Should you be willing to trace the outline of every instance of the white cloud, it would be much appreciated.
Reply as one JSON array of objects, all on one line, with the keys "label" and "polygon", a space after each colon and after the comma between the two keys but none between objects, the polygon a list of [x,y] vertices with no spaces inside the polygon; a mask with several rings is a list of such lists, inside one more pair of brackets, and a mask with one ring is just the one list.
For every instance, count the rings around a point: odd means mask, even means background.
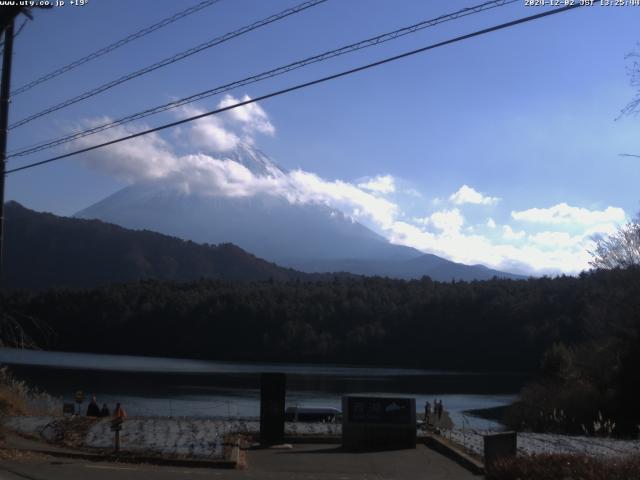
[{"label": "white cloud", "polygon": [[244,165],[229,159],[218,159],[206,154],[191,154],[176,158],[176,169],[163,179],[172,185],[180,185],[184,191],[206,195],[232,197],[246,197],[264,193],[284,194],[286,190],[286,178],[271,176],[256,176]]},{"label": "white cloud", "polygon": [[588,227],[583,231],[586,236],[600,235],[601,234],[610,235],[614,233],[618,228],[622,222],[615,222],[617,223],[609,222],[611,223],[598,224]]},{"label": "white cloud", "polygon": [[505,240],[519,240],[525,237],[526,233],[523,231],[515,231],[508,225],[504,225],[503,227],[503,231],[502,235]]},{"label": "white cloud", "polygon": [[373,178],[369,179],[365,182],[359,183],[358,186],[363,189],[383,194],[393,193],[396,189],[395,183],[395,179],[390,175],[380,175]]},{"label": "white cloud", "polygon": [[290,198],[303,203],[323,203],[333,207],[338,208],[355,217],[370,219],[382,228],[388,228],[399,213],[398,207],[395,203],[367,192],[350,183],[341,180],[327,181],[314,174],[300,170],[296,170],[287,175],[295,189]]},{"label": "white cloud", "polygon": [[[254,135],[258,133],[270,135],[275,135],[275,128],[260,105],[253,103],[232,109],[221,115],[213,115],[202,118],[190,123],[188,127],[184,127],[175,135],[182,135],[186,134],[191,146],[197,146],[209,152],[227,152],[236,148],[241,141],[250,144],[254,144]],[[219,109],[225,107],[249,100],[250,96],[245,95],[241,100],[227,94],[218,104]],[[205,112],[201,109],[187,104],[178,110],[186,116],[195,116]]]},{"label": "white cloud", "polygon": [[[572,232],[561,231],[565,224],[556,220],[558,228],[548,228],[543,231],[529,231],[525,228],[516,230],[509,225],[503,225],[500,230],[486,235],[482,235],[458,228],[459,222],[448,222],[454,227],[433,231],[428,228],[434,226],[433,219],[439,212],[430,216],[414,220],[415,224],[396,221],[387,232],[391,241],[443,256],[457,262],[468,264],[482,264],[500,270],[526,274],[553,274],[564,273],[575,274],[589,268],[590,252],[594,249],[594,242],[592,237],[594,233],[612,233],[616,228],[614,223],[605,221],[626,218],[623,209],[611,207],[601,211],[591,211],[571,206],[569,211],[577,214],[570,218],[574,221]],[[486,222],[489,228],[496,222],[490,217]],[[576,226],[577,220],[583,223]]]},{"label": "white cloud", "polygon": [[[212,116],[207,116],[193,122],[188,130],[188,137],[192,146],[198,146],[207,150],[215,152],[226,152],[235,149],[241,141],[238,135],[224,127],[222,120],[218,117]],[[182,111],[189,116],[197,115],[204,112],[192,107],[183,107]]]},{"label": "white cloud", "polygon": [[468,264],[482,264],[500,270],[526,274],[536,274],[577,273],[587,268],[589,258],[588,249],[592,247],[591,240],[585,239],[574,245],[561,245],[551,249],[531,242],[526,242],[516,245],[493,240],[484,235],[446,232],[433,233],[406,222],[395,222],[389,232],[390,240],[394,243],[406,245],[442,256],[457,262]]},{"label": "white cloud", "polygon": [[500,199],[496,197],[485,196],[471,187],[465,184],[456,192],[449,197],[450,201],[457,205],[468,204],[493,205],[497,203]]},{"label": "white cloud", "polygon": [[[108,147],[97,150],[90,155],[83,156],[84,163],[119,179],[129,183],[163,178],[175,168],[175,158],[171,150],[171,146],[155,132],[124,142],[117,143]],[[75,142],[75,146],[81,148],[116,139],[148,128],[143,124],[136,130],[118,127],[104,131],[98,135],[83,137]],[[92,121],[83,122],[83,128],[88,128],[112,121],[108,118],[102,118]]]},{"label": "white cloud", "polygon": [[566,203],[560,203],[548,208],[533,208],[522,211],[512,211],[511,215],[513,219],[532,223],[549,224],[560,225],[558,224],[584,226],[594,226],[598,224],[625,223],[626,215],[623,209],[610,206],[603,210],[590,210],[583,208],[571,206]]},{"label": "white cloud", "polygon": [[495,220],[493,218],[489,217],[486,223],[486,226],[491,229],[495,229],[497,225],[496,224]]},{"label": "white cloud", "polygon": [[451,210],[444,210],[435,212],[429,216],[420,218],[414,218],[415,222],[422,225],[433,227],[441,232],[451,234],[459,232],[464,222],[464,218],[458,208],[455,208]]},{"label": "white cloud", "polygon": [[[235,121],[241,124],[246,133],[250,135],[256,132],[271,135],[275,135],[275,127],[270,121],[267,114],[258,103],[250,103],[227,111],[226,115]],[[218,104],[218,108],[222,108],[250,100],[252,98],[245,94],[242,99],[238,99],[230,95],[226,95]]]},{"label": "white cloud", "polygon": [[529,236],[529,239],[533,242],[539,245],[549,247],[573,247],[581,244],[584,240],[584,236],[578,235],[571,235],[566,232],[548,231],[544,231]]},{"label": "white cloud", "polygon": [[418,198],[422,198],[423,197],[421,193],[416,189],[412,188],[409,188],[404,190],[404,193],[407,195]]},{"label": "white cloud", "polygon": [[430,217],[431,224],[438,229],[445,233],[451,233],[449,234],[458,233],[464,223],[464,219],[457,207],[456,209],[440,211],[433,213]]}]

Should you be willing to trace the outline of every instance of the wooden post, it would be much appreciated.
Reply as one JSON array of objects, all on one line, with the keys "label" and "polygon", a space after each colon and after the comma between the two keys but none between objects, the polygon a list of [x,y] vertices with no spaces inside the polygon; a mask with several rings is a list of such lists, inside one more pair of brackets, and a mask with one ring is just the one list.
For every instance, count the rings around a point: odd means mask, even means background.
[{"label": "wooden post", "polygon": [[115,451],[117,454],[120,450],[120,430],[116,430],[115,433]]}]

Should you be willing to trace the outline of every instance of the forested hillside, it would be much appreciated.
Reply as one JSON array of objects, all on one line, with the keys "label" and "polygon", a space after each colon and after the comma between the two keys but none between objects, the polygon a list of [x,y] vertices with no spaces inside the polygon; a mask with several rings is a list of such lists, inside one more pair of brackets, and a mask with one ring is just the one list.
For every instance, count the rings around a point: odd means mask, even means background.
[{"label": "forested hillside", "polygon": [[1,293],[2,316],[32,319],[51,328],[56,334],[39,342],[47,348],[66,350],[207,358],[223,360],[265,360],[422,366],[430,368],[512,370],[537,369],[545,351],[557,341],[570,346],[592,341],[602,342],[623,341],[638,330],[640,306],[640,270],[630,269],[596,272],[573,277],[446,283],[433,282],[429,279],[406,281],[372,278],[336,280],[332,282],[266,282],[238,283],[211,281],[178,284],[152,281],[84,290],[52,290],[40,293],[28,292]]}]

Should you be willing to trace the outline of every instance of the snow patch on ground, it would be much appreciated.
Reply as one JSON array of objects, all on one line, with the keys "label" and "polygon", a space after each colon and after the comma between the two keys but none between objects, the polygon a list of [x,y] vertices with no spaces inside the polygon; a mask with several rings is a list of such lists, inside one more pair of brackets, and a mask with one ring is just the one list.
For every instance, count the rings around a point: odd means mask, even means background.
[{"label": "snow patch on ground", "polygon": [[20,416],[18,417],[8,417],[3,420],[3,424],[10,429],[25,434],[42,436],[43,431],[48,430],[49,425],[56,420],[56,417],[52,416],[31,417],[25,416]]},{"label": "snow patch on ground", "polygon": [[[211,419],[195,418],[135,417],[124,420],[121,435],[121,449],[127,451],[174,455],[185,455],[193,457],[222,458],[224,451],[224,436],[231,433],[259,434],[259,421],[255,419]],[[640,440],[621,440],[608,438],[532,433],[518,433],[518,452],[523,454],[559,453],[582,454],[599,457],[618,457],[640,454]],[[63,433],[58,424],[60,418],[52,416],[32,417],[6,417],[3,424],[10,429],[25,434],[38,436],[49,441],[57,441]],[[329,423],[302,423],[286,422],[284,433],[288,436],[312,436],[341,435],[341,425]],[[490,431],[453,429],[443,431],[442,436],[478,455],[483,456],[483,435]],[[114,434],[110,429],[112,419],[102,419],[89,428],[83,446],[91,448],[113,448]]]},{"label": "snow patch on ground", "polygon": [[[125,451],[142,451],[162,454],[181,455],[186,455],[194,457],[207,457],[222,458],[224,452],[223,443],[226,430],[223,422],[211,420],[174,419],[148,419],[135,418],[124,420],[120,434],[121,449]],[[114,434],[111,430],[111,422],[109,418],[98,422],[90,428],[85,439],[85,446],[95,448],[111,448],[114,444]]]},{"label": "snow patch on ground", "polygon": [[[196,418],[136,417],[125,419],[120,434],[121,450],[126,451],[173,455],[184,455],[192,457],[222,458],[224,453],[224,436],[231,433],[259,434],[259,421],[255,419],[208,419]],[[10,417],[5,420],[5,425],[11,429],[23,433],[39,436],[45,440],[52,441],[59,439],[62,434],[57,427],[56,417]],[[83,445],[84,447],[109,449],[114,447],[114,434],[111,430],[111,418],[99,420],[88,429]],[[340,424],[323,423],[302,423],[286,422],[285,427],[285,434],[294,436],[313,435],[341,435],[341,428]]]},{"label": "snow patch on ground", "polygon": [[[625,440],[597,437],[574,436],[521,432],[517,436],[518,453],[523,454],[562,453],[571,454],[583,454],[596,457],[619,457],[640,454],[640,440]],[[483,444],[483,435],[490,432],[486,431],[453,429],[453,430],[443,431],[442,436],[449,439],[468,450],[480,456],[484,455]]]}]

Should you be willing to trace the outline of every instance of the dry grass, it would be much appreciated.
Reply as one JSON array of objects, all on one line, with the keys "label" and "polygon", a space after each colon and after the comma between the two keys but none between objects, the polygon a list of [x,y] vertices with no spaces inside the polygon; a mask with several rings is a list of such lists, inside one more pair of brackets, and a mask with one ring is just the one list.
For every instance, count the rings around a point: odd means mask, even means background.
[{"label": "dry grass", "polygon": [[0,366],[0,445],[4,445],[4,428],[2,424],[2,420],[5,416],[38,415],[58,415],[61,411],[61,400],[28,385],[24,382],[14,378],[6,366]]},{"label": "dry grass", "polygon": [[580,455],[552,454],[521,456],[515,458],[502,460],[496,463],[490,474],[485,477],[492,480],[562,480],[566,479],[581,480],[640,480],[640,456],[629,457],[616,459],[603,459]]},{"label": "dry grass", "polygon": [[27,415],[59,415],[61,411],[61,399],[53,397],[47,393],[39,390],[13,377],[8,368],[4,366],[0,368],[0,416]]}]

